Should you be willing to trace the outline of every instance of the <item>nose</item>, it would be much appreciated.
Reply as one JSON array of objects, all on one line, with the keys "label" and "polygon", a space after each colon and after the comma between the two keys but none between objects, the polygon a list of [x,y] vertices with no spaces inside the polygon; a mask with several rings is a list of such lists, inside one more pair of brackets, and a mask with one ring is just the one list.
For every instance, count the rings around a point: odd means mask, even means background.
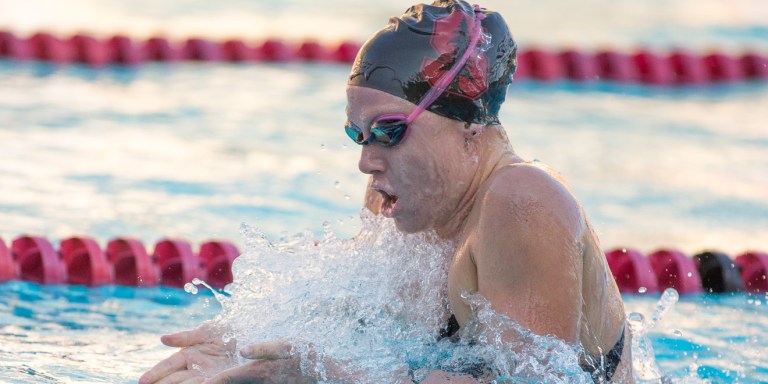
[{"label": "nose", "polygon": [[384,171],[385,165],[383,158],[380,155],[381,147],[375,144],[368,145],[363,145],[361,151],[358,167],[361,172],[367,174],[372,174],[382,172]]}]

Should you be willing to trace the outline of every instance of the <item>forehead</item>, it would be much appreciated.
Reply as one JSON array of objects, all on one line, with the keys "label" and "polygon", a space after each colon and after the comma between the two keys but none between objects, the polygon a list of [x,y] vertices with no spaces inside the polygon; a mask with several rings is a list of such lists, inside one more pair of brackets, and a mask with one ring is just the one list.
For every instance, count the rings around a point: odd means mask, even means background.
[{"label": "forehead", "polygon": [[405,100],[385,92],[370,88],[357,86],[348,86],[346,91],[347,95],[347,102],[346,113],[349,120],[356,124],[365,124],[375,117],[385,113],[402,113],[408,115],[415,107],[415,105]]}]

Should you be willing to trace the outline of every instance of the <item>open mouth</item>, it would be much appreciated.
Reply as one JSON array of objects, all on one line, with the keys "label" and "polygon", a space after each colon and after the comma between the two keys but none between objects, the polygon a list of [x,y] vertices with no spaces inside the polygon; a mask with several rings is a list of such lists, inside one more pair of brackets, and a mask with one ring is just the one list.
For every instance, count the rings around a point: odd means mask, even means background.
[{"label": "open mouth", "polygon": [[380,213],[386,217],[392,217],[394,209],[399,198],[395,195],[390,194],[382,190],[377,190],[382,197],[382,202],[381,206]]}]

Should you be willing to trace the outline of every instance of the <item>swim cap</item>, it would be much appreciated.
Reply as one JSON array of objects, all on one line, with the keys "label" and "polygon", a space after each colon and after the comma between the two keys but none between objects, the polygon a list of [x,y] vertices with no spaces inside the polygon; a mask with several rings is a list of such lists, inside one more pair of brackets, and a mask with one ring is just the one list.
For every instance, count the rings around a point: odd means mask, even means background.
[{"label": "swim cap", "polygon": [[367,87],[383,91],[418,105],[424,96],[463,54],[469,44],[470,32],[478,20],[474,13],[482,13],[486,16],[481,22],[483,33],[482,39],[461,70],[446,89],[426,110],[451,119],[472,123],[487,124],[499,124],[498,113],[517,64],[516,57],[516,45],[501,14],[480,8],[476,11],[464,0],[437,0],[431,5],[421,4],[410,7],[400,18],[390,18],[388,25],[381,29],[365,43],[357,55],[347,85]]}]

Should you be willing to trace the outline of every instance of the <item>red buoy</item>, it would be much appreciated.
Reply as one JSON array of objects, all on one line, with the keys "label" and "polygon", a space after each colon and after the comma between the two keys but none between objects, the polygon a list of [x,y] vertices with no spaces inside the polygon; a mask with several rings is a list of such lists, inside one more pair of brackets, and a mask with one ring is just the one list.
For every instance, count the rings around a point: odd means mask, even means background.
[{"label": "red buoy", "polygon": [[97,286],[109,284],[113,283],[113,270],[104,253],[95,240],[88,237],[72,237],[62,241],[60,245],[60,252],[62,260],[66,267],[69,284],[92,286]]},{"label": "red buoy", "polygon": [[302,43],[297,51],[297,56],[301,59],[308,61],[327,61],[331,60],[333,56],[332,53],[323,46],[316,41],[310,41],[305,41],[303,44]]},{"label": "red buoy", "polygon": [[5,31],[0,31],[0,57],[8,57],[17,60],[26,60],[32,58],[32,52],[27,40],[21,39],[9,32]]},{"label": "red buoy", "polygon": [[638,80],[638,72],[631,59],[628,55],[622,53],[611,51],[603,51],[598,53],[595,57],[597,64],[598,72],[601,80],[613,81],[626,83],[629,82],[633,82]]},{"label": "red buoy", "polygon": [[567,50],[559,54],[559,59],[561,63],[565,76],[570,79],[576,81],[595,81],[598,77],[597,65],[594,55],[588,54],[573,50]]},{"label": "red buoy", "polygon": [[197,61],[221,61],[223,58],[223,54],[221,50],[221,46],[216,42],[200,38],[190,38],[185,43],[181,51],[181,55],[182,59]]},{"label": "red buoy", "polygon": [[184,240],[171,240],[167,239],[159,241],[155,246],[154,256],[160,268],[160,278],[163,285],[180,288],[195,278],[205,279],[204,271],[200,267],[200,262],[194,254],[191,247],[190,243]]},{"label": "red buoy", "polygon": [[683,50],[679,50],[672,53],[667,59],[669,62],[672,69],[674,81],[676,84],[687,85],[697,85],[705,83],[709,80],[707,71],[704,63],[701,57],[693,55]]},{"label": "red buoy", "polygon": [[156,61],[175,61],[180,59],[181,57],[180,51],[170,43],[167,39],[160,37],[153,37],[146,41],[144,48],[147,60]]},{"label": "red buoy", "polygon": [[747,53],[740,58],[739,61],[745,76],[750,79],[768,79],[768,57],[753,53]]},{"label": "red buoy", "polygon": [[244,62],[261,60],[260,51],[247,45],[242,40],[233,40],[224,41],[221,47],[224,60],[236,62]]},{"label": "red buoy", "polygon": [[736,59],[730,56],[717,52],[706,55],[703,60],[707,69],[709,78],[713,81],[724,82],[734,82],[744,79],[744,72]]},{"label": "red buoy", "polygon": [[353,42],[347,41],[343,42],[338,46],[333,55],[338,62],[347,63],[353,63],[358,53],[361,48],[360,44]]},{"label": "red buoy", "polygon": [[0,238],[0,282],[12,280],[15,280],[19,278],[19,269],[10,252],[2,238]]},{"label": "red buoy", "polygon": [[159,272],[157,267],[141,242],[138,240],[130,238],[117,238],[108,242],[106,250],[106,255],[113,267],[115,277],[114,282],[119,285],[141,287],[156,286],[159,282]]},{"label": "red buoy", "polygon": [[673,81],[673,71],[669,62],[660,56],[650,51],[642,50],[631,56],[637,69],[639,81],[646,84],[661,86],[670,85]]},{"label": "red buoy", "polygon": [[58,254],[48,240],[42,237],[36,236],[22,236],[17,238],[12,242],[11,249],[13,255],[20,269],[20,275],[23,280],[35,282],[41,284],[64,284],[67,279],[65,266],[60,259]]},{"label": "red buoy", "polygon": [[145,60],[147,55],[145,51],[145,46],[136,44],[129,38],[125,36],[117,35],[109,39],[106,43],[110,48],[111,58],[108,60],[112,63],[127,65],[136,65]]},{"label": "red buoy", "polygon": [[619,288],[622,293],[658,293],[658,283],[648,259],[640,252],[633,249],[619,248],[609,251],[605,255],[611,271]]},{"label": "red buoy", "polygon": [[535,48],[526,52],[524,58],[521,58],[521,65],[524,61],[528,61],[526,71],[530,78],[542,81],[551,81],[559,79],[563,76],[563,70],[559,57],[547,50]]},{"label": "red buoy", "polygon": [[207,275],[206,282],[216,288],[222,288],[233,281],[232,268],[233,261],[239,256],[240,252],[234,244],[226,241],[209,241],[201,245],[199,254],[199,258],[202,262]]},{"label": "red buoy", "polygon": [[74,54],[74,61],[90,65],[96,67],[101,67],[109,63],[112,57],[111,46],[103,41],[87,35],[78,34],[72,37],[68,42],[72,47]]},{"label": "red buoy", "polygon": [[758,252],[746,252],[736,257],[735,262],[739,267],[742,280],[747,291],[758,293],[764,293],[768,292],[768,253]]},{"label": "red buoy", "polygon": [[259,51],[266,61],[283,62],[291,61],[297,56],[290,46],[279,40],[273,39],[268,39],[259,47]]},{"label": "red buoy", "polygon": [[701,283],[701,279],[694,261],[689,257],[677,250],[671,249],[660,249],[648,255],[649,260],[655,274],[660,290],[668,288],[674,288],[681,294],[699,293],[703,291]]},{"label": "red buoy", "polygon": [[29,44],[31,47],[32,53],[32,57],[36,59],[52,62],[56,64],[64,64],[72,61],[74,54],[73,47],[67,42],[47,33],[38,33],[29,38]]}]

